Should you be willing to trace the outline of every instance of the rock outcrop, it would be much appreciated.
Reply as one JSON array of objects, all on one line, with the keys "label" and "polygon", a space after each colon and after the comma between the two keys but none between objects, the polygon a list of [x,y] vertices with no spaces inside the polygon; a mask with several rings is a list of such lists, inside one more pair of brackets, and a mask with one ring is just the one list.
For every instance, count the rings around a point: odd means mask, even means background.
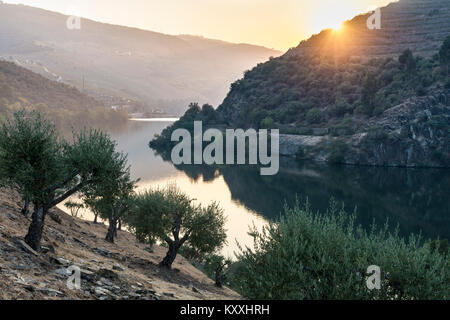
[{"label": "rock outcrop", "polygon": [[328,160],[346,164],[409,167],[450,167],[450,89],[427,97],[412,98],[401,104],[385,111],[382,115],[369,119],[356,135],[338,137],[326,136],[304,136],[280,135],[280,154],[286,156],[293,156],[321,161]]}]

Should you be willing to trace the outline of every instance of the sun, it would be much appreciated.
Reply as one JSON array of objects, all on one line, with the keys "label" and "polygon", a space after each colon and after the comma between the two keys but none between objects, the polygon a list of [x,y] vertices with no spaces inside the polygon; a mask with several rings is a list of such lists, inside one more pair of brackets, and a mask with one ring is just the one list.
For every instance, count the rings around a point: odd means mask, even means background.
[{"label": "sun", "polygon": [[331,29],[335,32],[341,31],[343,28],[343,22],[339,22],[341,23],[336,23],[335,25],[331,25],[330,28]]},{"label": "sun", "polygon": [[325,29],[331,29],[335,31],[338,31],[342,29],[344,21],[350,19],[354,16],[357,11],[355,7],[351,3],[339,2],[340,3],[332,2],[334,3],[328,2],[326,7],[321,7],[316,10],[315,14],[311,22],[311,26],[314,33],[318,33]]}]

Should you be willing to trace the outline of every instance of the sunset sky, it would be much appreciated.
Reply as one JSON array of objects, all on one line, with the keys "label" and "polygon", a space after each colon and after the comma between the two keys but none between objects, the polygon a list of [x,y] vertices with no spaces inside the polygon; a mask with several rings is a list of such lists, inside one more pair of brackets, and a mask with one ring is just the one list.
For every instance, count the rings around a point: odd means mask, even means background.
[{"label": "sunset sky", "polygon": [[281,50],[285,50],[296,45],[302,40],[323,29],[331,27],[338,28],[343,20],[349,19],[358,14],[394,1],[392,0],[238,0],[115,0],[6,0],[7,3],[21,3],[67,14],[74,14],[98,21],[134,27],[169,34],[190,34],[239,43],[247,43],[260,45]]}]

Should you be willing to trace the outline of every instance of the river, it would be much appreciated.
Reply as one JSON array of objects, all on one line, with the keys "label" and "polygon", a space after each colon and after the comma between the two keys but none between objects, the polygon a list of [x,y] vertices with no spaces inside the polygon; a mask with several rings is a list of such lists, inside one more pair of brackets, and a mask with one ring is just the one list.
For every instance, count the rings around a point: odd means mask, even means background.
[{"label": "river", "polygon": [[[253,225],[259,228],[276,219],[282,214],[284,204],[293,205],[298,198],[302,204],[308,199],[313,209],[322,212],[327,209],[331,196],[340,203],[345,203],[348,212],[357,211],[357,222],[369,229],[373,222],[383,226],[388,219],[391,226],[398,226],[400,234],[405,237],[412,233],[421,233],[424,238],[450,238],[450,170],[442,169],[418,169],[336,166],[306,162],[301,162],[282,157],[280,171],[276,176],[261,176],[259,168],[247,166],[222,166],[218,167],[198,166],[175,166],[170,162],[164,160],[148,147],[148,142],[175,119],[133,119],[125,129],[111,134],[118,143],[119,149],[127,153],[133,178],[140,178],[138,191],[175,182],[179,188],[203,205],[213,201],[219,202],[227,217],[228,244],[222,252],[231,258],[237,249],[236,241],[244,246],[252,244],[252,238],[248,235],[249,227]],[[92,219],[90,213],[85,213],[85,218]]]}]

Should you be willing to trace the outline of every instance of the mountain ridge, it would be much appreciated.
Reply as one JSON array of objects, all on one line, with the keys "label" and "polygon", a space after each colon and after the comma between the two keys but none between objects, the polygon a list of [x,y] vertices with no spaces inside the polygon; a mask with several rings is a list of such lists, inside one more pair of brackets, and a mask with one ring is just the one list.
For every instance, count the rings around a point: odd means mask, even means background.
[{"label": "mountain ridge", "polygon": [[[81,18],[81,30],[70,30],[66,28],[66,15],[32,7],[6,4],[0,4],[0,56],[17,59],[26,67],[42,73],[33,64],[41,64],[64,81],[79,88],[83,87],[82,79],[84,78],[86,91],[95,98],[104,95],[116,96],[138,100],[154,107],[163,107],[167,113],[181,113],[188,101],[197,100],[219,103],[225,95],[229,84],[242,75],[243,71],[273,56],[278,56],[280,52],[258,46],[245,47],[227,42],[219,42],[217,46],[210,46],[210,39],[203,40],[204,45],[200,46],[178,36],[168,35],[136,28],[101,23]],[[170,101],[175,101],[176,107],[170,107]],[[198,43],[198,39],[191,41]],[[166,105],[160,101],[167,101]]]}]

